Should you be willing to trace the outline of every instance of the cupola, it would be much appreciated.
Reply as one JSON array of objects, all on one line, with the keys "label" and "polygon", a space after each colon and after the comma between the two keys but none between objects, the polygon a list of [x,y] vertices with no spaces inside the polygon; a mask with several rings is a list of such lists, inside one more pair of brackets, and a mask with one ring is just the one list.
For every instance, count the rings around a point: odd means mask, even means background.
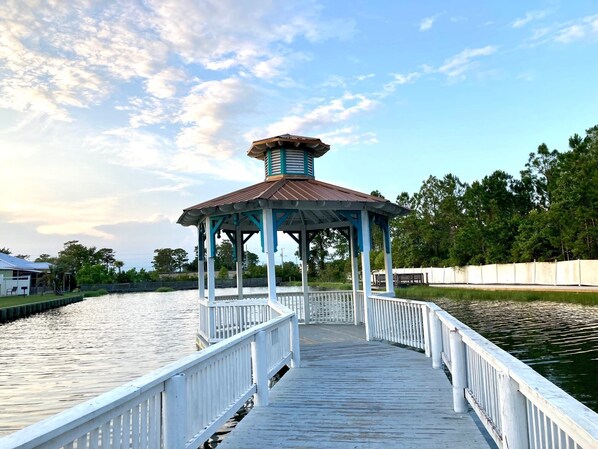
[{"label": "cupola", "polygon": [[264,161],[265,175],[266,181],[275,180],[285,178],[314,179],[314,159],[324,155],[331,147],[317,138],[313,138],[284,134],[284,135],[267,138],[262,140],[254,141],[247,154],[251,157]]}]

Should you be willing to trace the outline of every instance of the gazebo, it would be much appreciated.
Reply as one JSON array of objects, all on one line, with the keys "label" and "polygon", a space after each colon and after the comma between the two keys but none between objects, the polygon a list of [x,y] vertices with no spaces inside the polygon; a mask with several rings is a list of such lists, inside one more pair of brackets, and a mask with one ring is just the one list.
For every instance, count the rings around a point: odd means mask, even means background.
[{"label": "gazebo", "polygon": [[[209,344],[246,328],[243,322],[259,320],[259,305],[277,304],[284,295],[276,294],[275,255],[278,245],[278,232],[286,233],[298,243],[302,267],[302,291],[284,304],[300,310],[304,323],[309,324],[314,314],[310,310],[307,262],[310,241],[320,232],[327,229],[337,229],[347,237],[350,243],[353,289],[352,294],[353,316],[356,323],[360,316],[367,322],[367,298],[371,293],[371,272],[370,268],[371,228],[375,224],[382,229],[385,255],[386,291],[393,292],[392,265],[389,224],[390,218],[408,213],[407,209],[385,199],[316,180],[314,174],[314,160],[329,152],[330,146],[315,138],[285,134],[253,142],[247,155],[264,162],[265,178],[263,182],[241,189],[185,209],[177,222],[182,225],[198,227],[198,274],[200,309],[200,336]],[[243,246],[253,234],[259,234],[267,265],[268,297],[256,298],[243,294]],[[216,249],[216,236],[223,233],[230,239],[236,260],[238,293],[235,298],[216,298],[214,260]],[[363,305],[358,300],[359,292],[358,254],[361,254]],[[207,297],[206,292],[204,265],[207,269]],[[204,258],[207,252],[207,264]]]}]

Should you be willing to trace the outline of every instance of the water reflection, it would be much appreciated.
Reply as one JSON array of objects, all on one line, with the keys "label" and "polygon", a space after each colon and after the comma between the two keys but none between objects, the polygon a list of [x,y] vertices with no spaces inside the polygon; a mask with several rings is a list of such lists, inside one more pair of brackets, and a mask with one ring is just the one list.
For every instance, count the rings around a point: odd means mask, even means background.
[{"label": "water reflection", "polygon": [[[122,295],[117,294],[94,298],[9,323],[0,326],[0,434],[7,434],[52,415],[156,369],[195,351],[195,336],[198,322],[197,293],[193,291],[166,293],[138,293]],[[235,289],[222,289],[221,295],[235,293]]]},{"label": "water reflection", "polygon": [[472,301],[459,301],[442,299],[434,301],[454,316],[502,348],[532,367],[538,372],[598,413],[598,307],[549,302]]}]

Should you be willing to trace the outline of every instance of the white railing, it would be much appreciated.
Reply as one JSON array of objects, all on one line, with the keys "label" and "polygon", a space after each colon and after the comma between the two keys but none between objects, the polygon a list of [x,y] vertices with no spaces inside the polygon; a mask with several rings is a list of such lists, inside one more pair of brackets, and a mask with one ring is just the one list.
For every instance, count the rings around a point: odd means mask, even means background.
[{"label": "white railing", "polygon": [[432,366],[439,369],[443,362],[451,373],[453,388],[453,406],[456,412],[465,412],[471,406],[499,447],[517,449],[585,449],[598,448],[598,415],[523,363],[495,345],[432,303],[373,296],[369,298],[369,322],[371,338],[382,339],[422,349],[432,358]]},{"label": "white railing", "polygon": [[356,314],[353,321],[357,324],[361,324],[365,323],[364,304],[364,291],[357,291],[354,299],[355,303],[354,308]]},{"label": "white railing", "polygon": [[[199,299],[199,327],[198,332],[202,345],[218,342],[270,319],[272,315],[265,293],[244,295],[244,299],[239,300],[237,295],[227,295],[217,297],[215,302],[210,305],[207,299]],[[314,324],[332,323],[343,324],[354,324],[354,314],[353,295],[351,291],[323,291],[321,292],[309,292],[309,323]],[[284,292],[276,294],[279,304],[294,312],[299,322],[304,324],[306,311],[303,292]],[[358,315],[363,318],[363,292],[358,307]]]},{"label": "white railing", "polygon": [[[300,323],[305,323],[305,311],[304,296],[303,292],[283,292],[281,293],[277,293],[277,299],[279,303],[283,305],[289,309],[295,312]],[[312,295],[313,291],[307,294]]]},{"label": "white railing", "polygon": [[353,315],[353,291],[323,291],[321,292],[309,292],[310,323],[316,323],[323,324],[327,323],[348,324],[353,324],[354,320]]},{"label": "white railing", "polygon": [[387,297],[377,296],[370,299],[370,335],[372,339],[379,339],[401,344],[416,348],[422,349],[426,349],[426,332],[423,331],[427,321],[424,318],[427,312],[427,303],[415,301],[400,301]]},{"label": "white railing", "polygon": [[255,406],[268,405],[268,382],[284,365],[299,366],[298,322],[293,312],[280,308],[276,311],[280,316],[151,373],[123,386],[1,439],[0,449],[50,448],[81,449],[87,448],[118,449],[198,448],[228,420],[253,394]]}]

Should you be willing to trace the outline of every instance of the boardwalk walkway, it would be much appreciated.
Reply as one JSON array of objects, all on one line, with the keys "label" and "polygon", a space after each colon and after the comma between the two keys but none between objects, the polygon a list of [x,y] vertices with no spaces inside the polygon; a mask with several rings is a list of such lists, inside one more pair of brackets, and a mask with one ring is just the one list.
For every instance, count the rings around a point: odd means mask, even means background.
[{"label": "boardwalk walkway", "polygon": [[488,444],[469,415],[456,414],[452,410],[452,390],[449,382],[442,370],[432,370],[430,360],[420,353],[377,342],[365,342],[363,327],[344,325],[312,325],[300,327],[302,368],[289,371],[271,391],[270,406],[253,409],[226,438],[219,448],[223,449],[276,448],[397,448],[401,449],[450,448],[489,448]]}]

